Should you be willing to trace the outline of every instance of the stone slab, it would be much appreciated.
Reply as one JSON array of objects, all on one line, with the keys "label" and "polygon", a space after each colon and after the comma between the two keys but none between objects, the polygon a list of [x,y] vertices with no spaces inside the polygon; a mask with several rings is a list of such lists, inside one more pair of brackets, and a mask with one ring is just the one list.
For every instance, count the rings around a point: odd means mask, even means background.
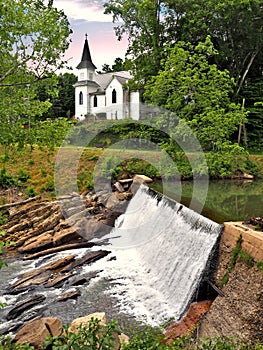
[{"label": "stone slab", "polygon": [[231,246],[232,248],[235,247],[237,241],[240,236],[242,236],[242,249],[252,256],[256,262],[263,261],[263,232],[256,231],[246,226],[240,222],[224,222],[224,229],[222,237],[223,241],[224,239],[225,244]]}]

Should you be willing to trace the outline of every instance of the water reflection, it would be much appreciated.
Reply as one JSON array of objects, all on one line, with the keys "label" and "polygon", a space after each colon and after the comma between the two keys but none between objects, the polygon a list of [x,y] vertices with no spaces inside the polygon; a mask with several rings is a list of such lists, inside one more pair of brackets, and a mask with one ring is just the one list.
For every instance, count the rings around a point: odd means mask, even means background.
[{"label": "water reflection", "polygon": [[[230,221],[240,221],[253,216],[259,216],[263,217],[263,180],[248,181],[234,180],[220,180],[218,181],[210,181],[209,187],[204,209],[203,209],[202,214],[217,222]],[[183,204],[188,205],[192,197],[193,189],[193,182],[189,181],[181,182],[182,190],[182,196],[176,194],[176,190],[172,187],[169,193],[169,186],[167,187],[166,194],[169,195],[176,200],[180,200]],[[162,193],[162,184],[158,182],[151,186],[158,191]],[[199,184],[200,198],[202,191],[202,183]]]}]

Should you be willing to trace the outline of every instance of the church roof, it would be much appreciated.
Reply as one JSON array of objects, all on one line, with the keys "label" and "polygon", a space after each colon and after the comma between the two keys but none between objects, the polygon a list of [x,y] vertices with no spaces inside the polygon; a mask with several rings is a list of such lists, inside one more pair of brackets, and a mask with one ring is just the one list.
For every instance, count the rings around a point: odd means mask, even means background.
[{"label": "church roof", "polygon": [[114,79],[114,77],[123,85],[130,79],[133,77],[128,71],[120,71],[118,72],[113,72],[102,74],[98,74],[95,79],[98,84],[100,85],[101,89],[101,90],[105,90],[113,79]]},{"label": "church roof", "polygon": [[87,38],[87,34],[85,39],[83,51],[81,61],[76,68],[78,69],[87,68],[87,69],[90,68],[95,70],[97,68],[93,63],[92,61]]}]

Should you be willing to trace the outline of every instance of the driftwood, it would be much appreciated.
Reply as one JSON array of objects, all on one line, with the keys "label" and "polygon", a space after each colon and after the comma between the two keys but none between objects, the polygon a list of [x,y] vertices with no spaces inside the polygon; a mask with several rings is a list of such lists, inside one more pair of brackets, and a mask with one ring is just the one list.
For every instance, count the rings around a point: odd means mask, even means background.
[{"label": "driftwood", "polygon": [[8,207],[13,207],[25,204],[30,202],[35,201],[41,198],[41,196],[39,195],[31,198],[29,198],[23,201],[16,202],[5,204],[0,206],[0,210],[3,209],[10,208]]}]

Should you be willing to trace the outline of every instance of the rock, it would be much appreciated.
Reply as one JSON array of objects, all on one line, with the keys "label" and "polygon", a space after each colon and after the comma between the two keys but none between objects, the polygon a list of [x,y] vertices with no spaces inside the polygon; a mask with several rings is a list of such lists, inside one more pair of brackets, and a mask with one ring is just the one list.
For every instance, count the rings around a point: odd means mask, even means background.
[{"label": "rock", "polygon": [[114,227],[116,218],[120,215],[120,213],[115,211],[110,210],[106,209],[108,210],[106,211],[101,214],[96,216],[96,219],[101,223],[102,223],[107,226]]},{"label": "rock", "polygon": [[7,320],[10,320],[16,318],[25,311],[29,309],[33,306],[42,302],[46,299],[44,295],[34,295],[20,302],[13,307],[8,313],[6,317]]},{"label": "rock", "polygon": [[40,319],[31,321],[25,324],[18,332],[15,337],[16,343],[20,344],[24,344],[28,343],[36,349],[43,349],[43,343],[48,335],[54,336],[59,336],[62,332],[62,321],[57,318],[42,318]]},{"label": "rock", "polygon": [[154,181],[149,177],[141,174],[136,174],[133,179],[134,182],[146,183],[150,183]]},{"label": "rock", "polygon": [[21,253],[33,253],[42,249],[45,248],[45,249],[53,245],[53,236],[49,233],[51,232],[46,232],[44,233],[39,235],[39,236],[28,239],[30,240],[25,241],[24,245],[17,250]]},{"label": "rock", "polygon": [[100,272],[102,272],[102,270],[97,270],[99,271],[92,271],[86,274],[85,273],[85,277],[81,278],[74,279],[71,283],[70,285],[72,286],[76,286],[83,285],[86,283],[87,283],[93,278],[97,277]]},{"label": "rock", "polygon": [[69,255],[62,258],[52,262],[48,264],[43,267],[42,268],[42,269],[49,270],[57,270],[62,268],[70,263],[75,260],[75,256],[73,255]]},{"label": "rock", "polygon": [[23,257],[24,260],[29,260],[38,258],[45,255],[51,254],[62,251],[74,249],[78,249],[83,248],[92,247],[96,244],[95,243],[86,241],[81,241],[79,242],[73,243],[60,246],[47,249],[47,250],[42,251],[32,254],[26,255],[28,256]]},{"label": "rock", "polygon": [[79,236],[75,228],[69,228],[67,229],[66,229],[56,232],[53,237],[53,245],[58,246],[58,245],[66,243],[71,242],[77,238],[79,238]]},{"label": "rock", "polygon": [[36,223],[33,228],[30,232],[30,236],[32,237],[34,236],[38,236],[42,233],[53,230],[54,229],[56,225],[58,225],[60,221],[63,217],[61,212],[58,208],[59,211],[54,213],[49,213],[50,215],[45,220],[38,222],[37,226]]},{"label": "rock", "polygon": [[129,337],[126,335],[122,333],[119,335],[119,339],[121,344],[121,350],[122,348],[122,344],[129,344]]},{"label": "rock", "polygon": [[[101,233],[105,230],[103,223],[98,221],[97,218],[93,217],[88,218],[90,219],[86,219],[86,218],[79,221],[76,228],[79,233],[84,239],[89,240],[94,239],[92,238],[97,238],[97,234],[98,232]],[[103,234],[107,234],[108,233],[107,229],[106,232]]]},{"label": "rock", "polygon": [[100,250],[99,251],[89,252],[84,256],[81,258],[77,259],[69,265],[65,267],[62,271],[65,272],[70,271],[78,266],[81,266],[85,264],[89,264],[101,259],[106,256],[110,253],[110,251]]},{"label": "rock", "polygon": [[106,325],[106,316],[104,312],[100,313],[95,313],[79,318],[73,320],[69,329],[70,332],[76,333],[78,332],[78,328],[81,324],[84,327],[88,325],[91,320],[91,319],[95,319],[99,320],[99,324],[102,325]]},{"label": "rock", "polygon": [[[115,192],[113,193],[112,193],[106,202],[105,205],[107,208],[119,213],[120,214],[125,212],[127,205],[128,207],[128,203],[129,202],[125,201],[125,193],[124,195],[120,193]],[[121,196],[119,197],[119,198],[116,196],[119,195]],[[119,199],[121,197],[122,197],[122,200]]]},{"label": "rock", "polygon": [[134,180],[129,189],[130,193],[132,193],[133,197],[135,195],[137,191],[140,187],[141,186],[141,182],[135,181]]},{"label": "rock", "polygon": [[116,198],[121,201],[123,201],[131,199],[132,195],[132,193],[128,192],[124,192],[122,193],[116,193]]},{"label": "rock", "polygon": [[77,289],[75,290],[64,294],[55,300],[58,302],[60,302],[65,301],[69,299],[75,299],[79,296],[81,295],[80,290]]},{"label": "rock", "polygon": [[127,184],[131,185],[133,181],[133,179],[128,178],[126,179],[119,179],[118,181],[121,185],[125,186],[123,185]]},{"label": "rock", "polygon": [[80,286],[85,284],[89,281],[84,277],[81,277],[76,279],[70,284],[73,286]]},{"label": "rock", "polygon": [[202,315],[203,315],[207,312],[208,312],[211,306],[212,302],[211,300],[207,300],[191,304],[188,310],[186,315],[182,320],[182,321],[171,325],[165,332],[165,343],[167,344],[171,344],[173,340],[179,337],[186,336],[190,332],[194,330]]},{"label": "rock", "polygon": [[113,186],[117,189],[117,191],[121,193],[125,191],[121,183],[117,181],[118,182],[115,182]]},{"label": "rock", "polygon": [[43,284],[49,279],[52,274],[52,271],[61,269],[73,261],[74,261],[74,255],[70,255],[45,265],[43,267],[32,270],[24,274],[23,275],[20,279],[10,286],[11,289],[19,289],[27,287],[31,285],[36,285]]},{"label": "rock", "polygon": [[14,225],[8,229],[6,233],[9,235],[18,232],[16,231],[21,231],[25,229],[30,227],[31,225],[29,220],[24,220],[26,221],[23,221]]},{"label": "rock", "polygon": [[[83,328],[84,327],[88,325],[92,318],[93,319],[99,320],[99,324],[101,327],[101,332],[100,330],[101,335],[103,333],[103,329],[106,325],[106,317],[104,312],[102,313],[96,313],[83,317],[73,320],[69,329],[70,332],[76,333],[78,332],[78,328],[81,324]],[[121,348],[121,343],[118,334],[114,333],[113,334],[113,345],[112,350],[120,350]]]},{"label": "rock", "polygon": [[44,286],[45,288],[56,287],[60,286],[64,282],[68,279],[74,275],[72,274],[74,273],[70,272],[66,274],[61,274],[57,275],[53,278],[48,278],[49,282],[45,283]]},{"label": "rock", "polygon": [[254,176],[244,172],[243,175],[243,179],[247,179],[251,180],[254,179]]},{"label": "rock", "polygon": [[23,292],[25,288],[27,288],[34,285],[41,285],[48,281],[52,274],[52,272],[50,271],[40,271],[36,273],[34,273],[32,277],[28,277],[22,278],[16,282],[14,286],[11,286],[12,289],[21,292]]}]

